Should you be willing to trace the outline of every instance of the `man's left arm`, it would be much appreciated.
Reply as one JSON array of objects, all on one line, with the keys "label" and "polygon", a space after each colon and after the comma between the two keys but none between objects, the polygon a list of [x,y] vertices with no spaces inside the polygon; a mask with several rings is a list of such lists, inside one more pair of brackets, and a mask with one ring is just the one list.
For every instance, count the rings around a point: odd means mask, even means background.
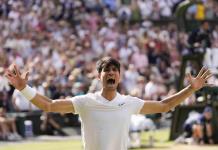
[{"label": "man's left arm", "polygon": [[145,101],[145,102],[140,112],[142,114],[146,114],[157,113],[166,112],[170,110],[178,105],[195,92],[203,87],[208,85],[206,82],[212,75],[210,71],[207,69],[203,67],[200,71],[196,77],[192,77],[189,73],[188,76],[188,78],[190,85],[173,95],[166,98],[160,101]]},{"label": "man's left arm", "polygon": [[187,87],[175,94],[160,101],[145,101],[144,105],[141,110],[140,113],[143,114],[160,113],[163,112],[167,112],[173,108],[178,105],[194,93],[194,91],[190,85]]}]

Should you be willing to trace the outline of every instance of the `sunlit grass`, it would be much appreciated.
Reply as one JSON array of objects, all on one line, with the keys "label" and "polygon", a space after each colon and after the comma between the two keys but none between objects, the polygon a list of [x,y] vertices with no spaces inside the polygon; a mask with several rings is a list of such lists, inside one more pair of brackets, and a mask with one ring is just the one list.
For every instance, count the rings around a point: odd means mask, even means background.
[{"label": "sunlit grass", "polygon": [[33,142],[29,142],[21,144],[22,143],[16,143],[12,144],[10,143],[4,146],[0,146],[0,150],[82,150],[82,145],[80,140],[68,140],[62,141],[62,140],[60,141],[48,141],[42,142],[44,141]]},{"label": "sunlit grass", "polygon": [[[157,147],[161,148],[165,148],[169,147],[174,143],[171,141],[169,141],[169,133],[170,133],[169,129],[161,129],[163,130],[159,130],[151,132],[152,131],[147,132],[143,132],[141,137],[142,141],[142,145],[143,145],[147,148],[135,149],[136,150],[140,150],[145,149],[149,150],[150,149],[156,149]],[[154,142],[153,147],[150,147],[149,144],[149,136],[152,136],[154,140]]]},{"label": "sunlit grass", "polygon": [[[142,144],[145,145],[145,148],[137,149],[133,149],[136,150],[144,150],[142,149],[149,150],[165,150],[163,149],[170,150],[192,150],[197,148],[199,150],[217,150],[218,146],[200,146],[180,145],[175,145],[172,141],[168,141],[169,137],[169,129],[163,129],[165,130],[160,130],[153,132],[155,133],[148,132],[144,132],[142,135]],[[34,141],[22,142],[20,143],[18,142],[2,144],[0,142],[0,150],[83,150],[82,148],[82,144],[81,140],[77,139],[69,139],[68,140],[64,140],[44,141]],[[149,136],[152,134],[155,140],[154,145],[153,147],[148,147],[149,141],[148,143]]]}]

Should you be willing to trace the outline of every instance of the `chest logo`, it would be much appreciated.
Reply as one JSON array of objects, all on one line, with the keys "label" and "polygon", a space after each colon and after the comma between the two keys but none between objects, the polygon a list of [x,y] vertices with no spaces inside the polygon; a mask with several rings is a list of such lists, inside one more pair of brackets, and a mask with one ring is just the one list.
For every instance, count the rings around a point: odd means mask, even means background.
[{"label": "chest logo", "polygon": [[120,107],[124,105],[126,103],[122,102],[124,103],[119,103],[118,106],[120,106]]}]

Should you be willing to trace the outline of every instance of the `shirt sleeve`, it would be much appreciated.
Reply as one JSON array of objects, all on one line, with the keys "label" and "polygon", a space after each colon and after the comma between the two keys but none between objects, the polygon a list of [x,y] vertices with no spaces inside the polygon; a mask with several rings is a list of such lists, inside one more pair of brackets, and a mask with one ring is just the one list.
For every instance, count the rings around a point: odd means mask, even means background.
[{"label": "shirt sleeve", "polygon": [[139,114],[141,110],[144,105],[145,101],[139,98],[130,96],[127,96],[128,100],[130,104],[129,107],[132,114]]},{"label": "shirt sleeve", "polygon": [[81,114],[85,109],[84,108],[86,100],[87,100],[85,95],[81,95],[83,96],[76,96],[71,98],[70,100],[72,101],[75,112],[75,114]]}]

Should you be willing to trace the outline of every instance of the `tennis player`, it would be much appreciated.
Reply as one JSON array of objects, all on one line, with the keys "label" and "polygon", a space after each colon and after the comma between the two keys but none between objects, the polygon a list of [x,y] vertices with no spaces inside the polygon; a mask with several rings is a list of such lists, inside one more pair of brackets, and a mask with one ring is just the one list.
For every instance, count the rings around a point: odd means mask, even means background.
[{"label": "tennis player", "polygon": [[122,95],[117,92],[117,88],[120,81],[120,64],[117,60],[110,57],[105,57],[97,62],[98,77],[102,84],[102,88],[101,91],[73,97],[68,99],[62,99],[52,100],[40,94],[28,85],[27,86],[28,76],[28,71],[21,74],[16,65],[12,65],[12,67],[6,70],[5,74],[11,84],[23,94],[23,96],[44,111],[49,112],[72,113],[79,114],[81,118],[82,132],[82,136],[85,150],[127,150],[130,119],[131,115],[140,113],[143,114],[147,114],[167,112],[179,104],[196,91],[207,85],[206,82],[212,75],[208,69],[202,68],[196,77],[188,75],[189,85],[177,93],[167,98],[160,101],[144,100],[127,95]]}]

